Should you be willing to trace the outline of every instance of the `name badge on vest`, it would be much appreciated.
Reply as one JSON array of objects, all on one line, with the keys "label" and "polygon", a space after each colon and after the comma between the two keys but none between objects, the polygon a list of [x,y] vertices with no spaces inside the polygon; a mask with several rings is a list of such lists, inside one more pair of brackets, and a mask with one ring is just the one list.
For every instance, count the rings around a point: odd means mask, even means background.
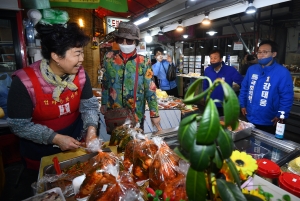
[{"label": "name badge on vest", "polygon": [[69,103],[67,103],[65,104],[57,106],[59,107],[60,115],[61,116],[65,115],[69,113],[71,113],[70,108],[70,107]]}]

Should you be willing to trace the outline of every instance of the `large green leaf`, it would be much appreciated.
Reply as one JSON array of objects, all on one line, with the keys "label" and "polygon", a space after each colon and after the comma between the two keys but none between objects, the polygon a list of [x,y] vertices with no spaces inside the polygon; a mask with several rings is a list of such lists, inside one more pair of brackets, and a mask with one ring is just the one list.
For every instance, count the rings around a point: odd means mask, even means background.
[{"label": "large green leaf", "polygon": [[182,148],[188,152],[189,152],[190,148],[193,146],[197,130],[197,119],[196,121],[197,114],[193,114],[184,118],[180,123],[178,131],[178,140]]},{"label": "large green leaf", "polygon": [[221,126],[219,133],[219,134],[217,138],[217,143],[219,147],[222,154],[223,155],[221,155],[223,159],[229,158],[231,156],[233,149],[233,142],[231,133],[227,130],[224,130]]},{"label": "large green leaf", "polygon": [[186,161],[188,161],[189,156],[188,155],[188,154],[184,152],[185,151],[180,148],[180,147],[176,147],[174,150],[175,153],[182,159]]},{"label": "large green leaf", "polygon": [[206,201],[206,195],[207,193],[205,176],[204,172],[200,172],[196,171],[191,168],[189,168],[186,178],[186,190],[189,200],[198,201]]},{"label": "large green leaf", "polygon": [[222,179],[217,179],[217,188],[220,194],[221,199],[225,201],[247,201],[244,195],[238,187],[238,186],[233,183],[227,181]]},{"label": "large green leaf", "polygon": [[204,112],[200,121],[200,125],[199,125],[196,137],[197,144],[210,144],[214,142],[218,135],[220,127],[219,117],[216,106],[212,99],[209,99],[205,108]]},{"label": "large green leaf", "polygon": [[219,152],[219,148],[217,147],[215,151],[215,156],[213,160],[213,161],[218,169],[221,169],[223,165],[223,159],[221,158],[221,154]]},{"label": "large green leaf", "polygon": [[226,127],[231,126],[233,131],[234,130],[238,127],[238,120],[240,113],[240,108],[238,99],[235,92],[234,91],[231,86],[229,86],[226,82],[222,81],[221,83],[224,93],[223,110],[224,108],[224,117],[225,125]]},{"label": "large green leaf", "polygon": [[190,154],[189,159],[191,166],[194,170],[201,171],[203,171],[209,166],[211,161],[209,160],[213,157],[214,157],[216,147],[214,143],[210,145],[197,145],[195,142],[194,144],[190,150]]},{"label": "large green leaf", "polygon": [[241,185],[241,183],[238,170],[237,169],[234,162],[230,159],[232,158],[228,158],[226,159],[225,160],[225,161],[227,164],[229,168],[230,172],[230,173],[232,176],[234,180],[234,181],[238,186],[239,188]]},{"label": "large green leaf", "polygon": [[195,104],[199,103],[199,101],[207,95],[210,90],[210,87],[204,91],[199,94],[195,96],[194,95],[196,89],[200,87],[202,90],[202,84],[203,80],[207,79],[209,83],[209,87],[211,84],[211,80],[207,77],[200,76],[202,77],[199,78],[195,81],[189,86],[184,98],[183,102],[186,104]]}]

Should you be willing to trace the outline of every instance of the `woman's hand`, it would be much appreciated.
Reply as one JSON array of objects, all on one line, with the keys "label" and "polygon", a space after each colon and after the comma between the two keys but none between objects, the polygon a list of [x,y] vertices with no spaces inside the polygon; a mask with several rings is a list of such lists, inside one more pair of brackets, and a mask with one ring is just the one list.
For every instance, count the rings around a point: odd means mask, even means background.
[{"label": "woman's hand", "polygon": [[97,132],[96,128],[92,126],[89,126],[87,130],[86,139],[85,138],[86,144],[87,146],[88,144],[88,143],[95,139],[98,139],[97,135],[96,131]]},{"label": "woman's hand", "polygon": [[101,143],[97,136],[97,131],[95,127],[91,126],[89,126],[87,131],[86,140],[86,146],[88,151],[91,152],[99,152],[101,148]]},{"label": "woman's hand", "polygon": [[160,125],[160,119],[161,121],[160,117],[153,117],[152,116],[151,121],[154,126],[156,126],[156,127],[158,131],[162,130],[161,126]]},{"label": "woman's hand", "polygon": [[64,151],[68,150],[77,149],[79,147],[80,143],[80,142],[69,136],[60,134],[56,134],[52,142],[54,143],[52,144],[58,145],[61,150]]},{"label": "woman's hand", "polygon": [[107,106],[105,105],[101,105],[100,110],[100,112],[104,115],[105,114],[107,110]]}]

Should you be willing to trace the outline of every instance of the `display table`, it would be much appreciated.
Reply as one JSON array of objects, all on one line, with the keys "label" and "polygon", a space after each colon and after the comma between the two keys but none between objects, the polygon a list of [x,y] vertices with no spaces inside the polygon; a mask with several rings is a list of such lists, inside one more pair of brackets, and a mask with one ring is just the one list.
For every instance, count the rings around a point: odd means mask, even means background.
[{"label": "display table", "polygon": [[[186,94],[187,89],[190,85],[191,84],[201,76],[199,76],[195,77],[187,75],[188,74],[177,74],[176,83],[177,83],[178,91],[178,96],[180,97],[184,97],[185,92]],[[195,94],[198,94],[201,90],[202,89],[197,89],[197,91],[195,91]]]},{"label": "display table", "polygon": [[[176,127],[179,126],[181,119],[196,112],[199,112],[199,109],[196,107],[192,107],[191,109],[183,108],[175,108],[177,107],[166,109],[164,108],[159,105],[159,108],[163,108],[164,109],[159,109],[159,113],[161,120],[160,125],[163,130]],[[152,133],[157,131],[156,127],[152,125],[151,119],[150,118],[150,114],[149,110],[146,110],[145,113],[144,129],[144,133]],[[100,129],[99,137],[105,141],[109,141],[110,137],[111,136],[107,134],[105,120],[104,121],[104,117],[105,116],[100,113]]]}]

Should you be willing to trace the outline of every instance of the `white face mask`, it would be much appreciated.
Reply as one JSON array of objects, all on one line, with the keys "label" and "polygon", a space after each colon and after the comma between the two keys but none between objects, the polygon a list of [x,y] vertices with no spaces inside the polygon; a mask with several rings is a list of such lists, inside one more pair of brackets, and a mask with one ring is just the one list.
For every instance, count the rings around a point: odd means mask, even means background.
[{"label": "white face mask", "polygon": [[135,44],[129,45],[127,45],[119,44],[120,49],[123,53],[127,54],[133,52],[135,50],[136,46]]}]

